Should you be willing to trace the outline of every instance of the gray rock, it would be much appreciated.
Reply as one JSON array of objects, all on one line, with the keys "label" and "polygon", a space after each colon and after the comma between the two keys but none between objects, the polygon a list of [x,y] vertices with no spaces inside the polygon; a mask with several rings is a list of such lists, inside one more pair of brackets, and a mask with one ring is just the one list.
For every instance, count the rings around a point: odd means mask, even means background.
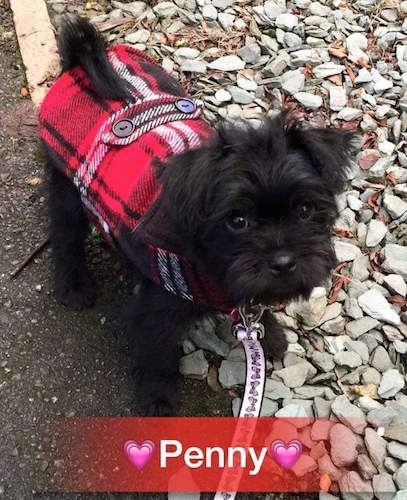
[{"label": "gray rock", "polygon": [[398,470],[401,465],[401,462],[398,460],[391,457],[386,457],[384,461],[384,465],[387,471],[393,474]]},{"label": "gray rock", "polygon": [[213,0],[212,2],[215,8],[223,10],[235,4],[236,2],[236,0]]},{"label": "gray rock", "polygon": [[363,113],[362,110],[360,110],[356,108],[344,107],[346,108],[341,109],[338,114],[337,117],[338,119],[346,121],[352,121],[362,117]]},{"label": "gray rock", "polygon": [[244,61],[249,64],[254,64],[257,62],[261,55],[261,50],[258,44],[256,43],[253,43],[246,45],[238,50],[237,55]]},{"label": "gray rock", "polygon": [[385,192],[383,198],[383,204],[386,210],[393,219],[398,219],[407,212],[407,203],[397,196],[395,196]]},{"label": "gray rock", "polygon": [[218,21],[219,23],[225,31],[228,31],[231,27],[236,16],[232,14],[221,12],[219,13],[218,14]]},{"label": "gray rock", "polygon": [[404,336],[401,333],[398,328],[388,325],[383,325],[382,330],[386,337],[389,341],[393,342],[397,340],[400,341],[404,340]]},{"label": "gray rock", "polygon": [[245,67],[245,63],[242,59],[235,55],[228,55],[217,58],[207,65],[211,69],[222,71],[235,71],[243,69]]},{"label": "gray rock", "polygon": [[316,78],[320,78],[321,79],[338,74],[342,73],[345,69],[345,66],[331,62],[326,62],[328,63],[323,63],[317,66],[313,69],[313,73]]},{"label": "gray rock", "polygon": [[365,316],[363,318],[349,322],[345,328],[348,335],[353,339],[358,339],[362,335],[366,333],[380,325],[379,321],[376,320],[370,317]]},{"label": "gray rock", "polygon": [[330,430],[331,458],[334,464],[338,467],[344,467],[349,466],[356,461],[358,453],[357,448],[358,444],[358,440],[354,433],[349,428],[342,424],[334,424]]},{"label": "gray rock", "polygon": [[373,485],[373,490],[378,500],[388,500],[392,495],[396,493],[396,488],[391,475],[385,472],[383,472],[374,476],[372,481]]},{"label": "gray rock", "polygon": [[396,472],[393,477],[395,482],[400,490],[407,490],[407,463],[404,463]]},{"label": "gray rock", "polygon": [[215,333],[215,324],[208,318],[194,324],[188,331],[188,335],[195,345],[202,349],[212,352],[226,358],[230,352],[230,348],[227,343],[220,339]]},{"label": "gray rock", "polygon": [[[364,342],[360,341],[353,340],[350,340],[346,341],[345,346],[348,350],[357,353],[361,360],[363,364],[367,364],[369,357],[369,353],[368,348]],[[350,365],[346,365],[344,366],[348,366]]]},{"label": "gray rock", "polygon": [[305,381],[313,377],[318,371],[308,362],[305,361],[280,370],[274,371],[273,376],[278,378],[282,380],[287,387],[292,388],[299,387],[303,385]]},{"label": "gray rock", "polygon": [[335,237],[334,242],[334,247],[337,258],[339,262],[348,261],[352,261],[361,256],[362,254],[360,248],[350,242],[341,240]]},{"label": "gray rock", "polygon": [[276,27],[286,30],[290,31],[294,29],[298,24],[298,17],[292,14],[288,13],[284,13],[277,16],[275,20]]},{"label": "gray rock", "polygon": [[291,395],[291,390],[287,387],[280,381],[267,378],[266,380],[265,387],[264,396],[269,399],[274,400],[289,398]]},{"label": "gray rock", "polygon": [[198,350],[190,354],[181,357],[180,361],[179,370],[182,375],[200,380],[205,379],[208,373],[209,364],[205,357],[203,350]]},{"label": "gray rock", "polygon": [[329,417],[331,410],[331,406],[332,402],[319,397],[315,397],[313,404],[314,413],[317,418],[325,418]]},{"label": "gray rock", "polygon": [[300,457],[296,463],[292,466],[290,470],[294,473],[296,477],[302,477],[305,475],[310,473],[318,468],[318,466],[314,459],[305,453],[301,453]]},{"label": "gray rock", "polygon": [[320,325],[321,330],[329,334],[339,335],[345,332],[345,320],[342,316],[338,316],[337,318],[330,320],[327,321]]},{"label": "gray rock", "polygon": [[372,289],[359,296],[358,301],[359,305],[366,314],[378,320],[386,322],[396,326],[400,323],[400,319],[398,315],[390,305],[385,298],[377,289]]},{"label": "gray rock", "polygon": [[366,239],[366,247],[374,247],[380,243],[386,235],[387,231],[387,226],[381,221],[373,219],[369,222],[368,227]]},{"label": "gray rock", "polygon": [[308,327],[313,327],[317,326],[325,313],[327,304],[326,291],[323,287],[318,287],[313,289],[313,290],[308,301],[304,301],[300,300],[296,302],[291,302],[286,308],[286,313],[292,317],[298,319]]},{"label": "gray rock", "polygon": [[372,367],[368,367],[362,374],[362,382],[365,384],[373,384],[377,386],[380,384],[381,379],[381,375],[378,370]]},{"label": "gray rock", "polygon": [[395,369],[389,369],[384,373],[378,390],[378,394],[384,399],[390,398],[397,394],[400,390],[404,388],[405,382],[403,375]]},{"label": "gray rock", "polygon": [[179,8],[173,3],[168,1],[164,1],[157,4],[153,7],[153,10],[156,15],[160,17],[166,18],[170,18],[175,15],[178,11]]},{"label": "gray rock", "polygon": [[355,368],[361,365],[362,364],[362,360],[358,353],[354,352],[340,351],[334,355],[334,360],[336,364],[340,366],[344,366],[350,368]]},{"label": "gray rock", "polygon": [[216,20],[218,15],[218,13],[216,9],[213,5],[209,4],[205,4],[202,9],[202,15],[204,19],[209,20]]},{"label": "gray rock", "polygon": [[345,395],[341,395],[336,398],[332,404],[331,409],[333,413],[337,416],[340,421],[349,427],[358,434],[362,434],[367,424],[364,414],[361,410],[350,402]]},{"label": "gray rock", "polygon": [[186,59],[180,66],[180,70],[183,72],[202,73],[202,74],[206,73],[207,69],[207,66],[205,62],[200,60]]},{"label": "gray rock", "polygon": [[126,42],[131,44],[142,43],[146,43],[148,40],[150,36],[150,32],[144,28],[133,33],[131,33],[125,36],[125,40]]},{"label": "gray rock", "polygon": [[346,297],[344,305],[345,311],[347,315],[348,316],[353,319],[361,319],[363,316],[363,312],[359,306],[356,298],[352,298]]},{"label": "gray rock", "polygon": [[278,410],[279,406],[277,402],[264,397],[262,403],[260,415],[261,417],[274,416]]},{"label": "gray rock", "polygon": [[303,90],[305,82],[305,77],[302,71],[298,69],[296,70],[288,71],[282,75],[281,79],[282,89],[289,94],[293,95]]},{"label": "gray rock", "polygon": [[245,383],[246,370],[246,366],[245,362],[235,361],[223,360],[219,369],[219,381],[222,386],[226,388],[230,388]]},{"label": "gray rock", "polygon": [[379,471],[383,470],[383,466],[384,460],[387,454],[387,444],[386,440],[379,436],[377,432],[372,429],[368,427],[365,431],[365,442],[367,450],[372,461],[375,466]]},{"label": "gray rock", "polygon": [[403,462],[407,462],[407,445],[405,444],[400,443],[396,441],[392,441],[388,443],[388,451],[391,456],[398,459],[402,460]]},{"label": "gray rock", "polygon": [[364,51],[368,48],[368,43],[367,39],[365,35],[360,33],[353,33],[346,38],[346,44],[348,51],[348,59],[355,63],[359,61],[362,61],[366,63],[370,60],[368,56]]},{"label": "gray rock", "polygon": [[312,363],[320,370],[324,372],[329,372],[333,370],[335,366],[335,363],[332,355],[324,352],[314,351],[312,354],[311,359]]},{"label": "gray rock", "polygon": [[318,460],[319,473],[322,475],[324,474],[328,474],[330,478],[334,481],[337,481],[342,475],[342,471],[335,466],[332,461],[329,455],[325,454],[320,458]]},{"label": "gray rock", "polygon": [[124,3],[112,0],[112,7],[120,9],[124,13],[136,18],[140,17],[147,9],[147,4],[141,1],[136,1],[128,3]]},{"label": "gray rock", "polygon": [[313,110],[317,109],[322,105],[323,101],[321,97],[319,95],[313,94],[306,92],[298,92],[294,94],[294,98],[300,102],[305,108]]},{"label": "gray rock", "polygon": [[407,500],[407,487],[406,489],[400,490],[396,493],[396,495],[391,499],[394,500]]},{"label": "gray rock", "polygon": [[233,101],[239,104],[248,104],[254,101],[254,95],[253,95],[245,90],[238,87],[228,87],[228,92],[231,94]]},{"label": "gray rock", "polygon": [[230,93],[227,90],[223,89],[219,89],[215,94],[215,99],[219,102],[227,102],[231,101],[232,97]]},{"label": "gray rock", "polygon": [[393,244],[387,244],[384,249],[385,261],[384,259],[383,266],[384,270],[394,273],[399,274],[403,279],[407,281],[407,247],[401,245]]},{"label": "gray rock", "polygon": [[376,428],[388,426],[393,420],[395,416],[395,412],[390,408],[383,407],[385,408],[372,409],[368,414],[366,418],[369,424]]},{"label": "gray rock", "polygon": [[349,471],[342,475],[338,482],[341,493],[344,500],[368,500],[373,499],[373,492],[372,487],[370,482],[362,479],[357,472],[353,471]]},{"label": "gray rock", "polygon": [[[334,424],[334,422],[327,420],[320,420],[314,422],[312,426],[310,436],[313,441],[329,440],[330,432],[331,429]],[[338,425],[343,425],[341,424],[335,424]]]},{"label": "gray rock", "polygon": [[371,361],[371,365],[380,372],[382,373],[394,367],[391,361],[388,353],[383,346],[378,346],[375,350],[372,356]]},{"label": "gray rock", "polygon": [[288,404],[276,412],[275,416],[279,418],[285,417],[283,418],[304,418],[308,417],[306,410],[302,406],[295,404]]},{"label": "gray rock", "polygon": [[391,274],[389,275],[384,277],[383,281],[385,286],[389,289],[390,292],[394,294],[401,295],[402,297],[406,297],[407,291],[407,285],[403,278],[399,275],[395,274]]},{"label": "gray rock", "polygon": [[363,453],[362,454],[358,454],[357,461],[357,466],[361,476],[363,479],[368,480],[373,479],[371,478],[379,472],[377,470],[370,459],[368,455],[367,455]]},{"label": "gray rock", "polygon": [[395,340],[393,345],[396,351],[401,354],[406,354],[407,352],[407,342],[403,342],[399,340]]},{"label": "gray rock", "polygon": [[274,20],[281,14],[285,12],[285,2],[281,2],[270,0],[266,0],[264,3],[264,11],[267,17],[273,20]]},{"label": "gray rock", "polygon": [[399,423],[393,424],[392,422],[392,424],[386,427],[385,428],[384,437],[391,440],[396,440],[401,442],[405,444],[407,444],[407,434],[405,431],[405,423]]},{"label": "gray rock", "polygon": [[315,1],[310,4],[309,9],[309,14],[324,17],[329,16],[332,12],[331,10],[328,6],[324,5],[317,1]]}]

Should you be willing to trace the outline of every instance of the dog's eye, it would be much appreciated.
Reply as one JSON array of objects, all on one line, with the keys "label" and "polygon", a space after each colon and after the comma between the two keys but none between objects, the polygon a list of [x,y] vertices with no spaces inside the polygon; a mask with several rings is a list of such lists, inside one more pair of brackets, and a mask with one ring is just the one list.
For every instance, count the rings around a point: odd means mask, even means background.
[{"label": "dog's eye", "polygon": [[305,219],[309,218],[312,214],[312,207],[309,205],[303,204],[298,206],[297,207],[297,213],[300,218]]},{"label": "dog's eye", "polygon": [[229,229],[234,232],[241,232],[245,230],[249,227],[249,223],[248,219],[240,215],[234,215],[227,220],[226,224],[228,228]]}]

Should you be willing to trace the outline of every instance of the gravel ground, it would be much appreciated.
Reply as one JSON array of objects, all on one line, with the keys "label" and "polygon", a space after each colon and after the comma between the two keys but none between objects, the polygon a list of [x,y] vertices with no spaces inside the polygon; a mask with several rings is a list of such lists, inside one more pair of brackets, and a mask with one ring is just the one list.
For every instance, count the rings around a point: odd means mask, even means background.
[{"label": "gravel ground", "polygon": [[[407,253],[407,1],[281,0],[182,0],[158,2],[93,2],[48,0],[49,11],[57,27],[64,12],[77,12],[90,18],[112,42],[123,41],[149,53],[188,88],[191,95],[202,100],[207,121],[242,118],[254,121],[285,106],[313,124],[359,129],[362,144],[349,176],[349,190],[337,199],[340,213],[333,236],[339,264],[327,286],[316,289],[308,303],[290,304],[279,313],[279,321],[285,326],[290,345],[282,362],[271,363],[262,415],[336,417],[342,422],[325,434],[309,441],[307,467],[330,473],[338,489],[365,490],[364,498],[407,498],[407,404],[406,381],[407,327],[406,299]],[[109,279],[110,287],[101,287],[98,302],[92,310],[77,315],[56,305],[49,293],[48,249],[11,282],[8,273],[45,235],[41,172],[35,141],[1,139],[1,213],[4,228],[2,269],[2,324],[8,326],[0,332],[2,349],[0,410],[4,425],[3,489],[17,492],[13,498],[29,498],[31,461],[47,470],[32,429],[37,419],[48,414],[118,415],[131,414],[132,392],[124,357],[116,338],[121,326],[115,315],[115,306],[127,289],[118,264],[100,240],[90,240],[92,265],[100,284]],[[235,410],[239,405],[239,388],[244,379],[244,366],[241,349],[232,342],[225,317],[219,316],[193,326],[183,346],[185,355],[181,363],[184,415],[228,414],[231,399]],[[0,63],[2,81],[10,87],[1,101],[1,112],[24,101],[19,95],[22,73],[16,62],[14,41],[10,36],[10,20],[3,12],[2,50],[7,55]],[[336,498],[357,499],[362,495],[337,493]],[[313,450],[318,446],[328,451],[318,455]],[[348,418],[352,416],[359,419],[359,427]]]}]

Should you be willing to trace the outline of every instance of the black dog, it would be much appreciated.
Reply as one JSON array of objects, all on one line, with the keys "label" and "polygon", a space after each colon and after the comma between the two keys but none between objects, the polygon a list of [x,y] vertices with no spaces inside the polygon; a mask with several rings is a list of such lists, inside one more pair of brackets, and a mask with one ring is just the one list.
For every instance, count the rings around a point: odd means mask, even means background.
[{"label": "black dog", "polygon": [[[233,306],[251,303],[276,304],[299,297],[307,297],[312,289],[326,280],[335,261],[330,230],[337,214],[334,196],[343,189],[353,135],[344,131],[301,127],[285,115],[265,120],[261,127],[224,124],[213,130],[202,124],[193,101],[188,98],[178,83],[151,60],[126,48],[112,55],[95,29],[83,19],[65,22],[59,43],[63,70],[60,80],[66,83],[62,95],[52,89],[57,98],[46,100],[40,114],[40,131],[48,154],[50,171],[50,231],[55,267],[55,285],[58,301],[77,309],[91,305],[93,298],[92,281],[85,267],[84,242],[88,229],[88,216],[140,271],[143,279],[140,293],[134,299],[132,324],[131,351],[142,413],[149,415],[171,414],[178,364],[177,334],[187,323],[218,308],[228,312]],[[105,125],[100,118],[86,115],[89,100],[107,115],[122,116],[122,109],[149,101],[138,94],[141,80],[149,82],[155,93],[168,95],[180,114],[168,119],[165,125],[139,120],[140,114],[124,114],[102,138],[96,154],[105,154],[106,142],[112,154],[124,154],[126,137],[139,137],[134,143],[152,156],[157,196],[145,211],[127,202],[137,198],[132,190],[124,202],[118,200],[113,187],[95,173],[94,156],[87,156],[86,147],[95,148],[94,137]],[[185,117],[193,129],[195,119],[200,122],[199,144],[192,147],[178,122],[178,136],[183,150],[157,154],[151,145],[160,133],[160,148],[166,130]],[[263,343],[267,356],[280,358],[287,346],[284,332],[268,311],[263,317],[266,333]],[[121,159],[112,180],[120,182],[129,172]],[[81,89],[70,108],[64,107],[64,95],[71,95],[75,86]],[[129,228],[119,220],[118,214],[136,223]],[[115,220],[114,229],[107,227],[106,220]],[[130,58],[143,74],[136,74]],[[133,158],[136,172],[138,159]],[[90,199],[92,185],[95,191]]]}]

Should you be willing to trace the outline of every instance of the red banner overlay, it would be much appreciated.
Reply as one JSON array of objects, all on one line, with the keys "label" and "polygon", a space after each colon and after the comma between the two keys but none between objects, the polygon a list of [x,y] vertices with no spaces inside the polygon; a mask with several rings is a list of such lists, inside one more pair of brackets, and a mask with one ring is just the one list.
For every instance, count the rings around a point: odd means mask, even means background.
[{"label": "red banner overlay", "polygon": [[[55,419],[47,431],[51,433],[52,463],[59,465],[45,483],[40,485],[42,490],[72,492],[102,492],[106,491],[127,492],[213,492],[218,490],[221,482],[223,491],[302,492],[337,491],[336,479],[320,466],[330,458],[330,447],[329,432],[337,422],[330,420],[303,418],[167,418],[82,418]],[[351,426],[357,430],[357,421]],[[359,434],[363,437],[363,426]],[[341,470],[333,464],[333,469]]]}]

